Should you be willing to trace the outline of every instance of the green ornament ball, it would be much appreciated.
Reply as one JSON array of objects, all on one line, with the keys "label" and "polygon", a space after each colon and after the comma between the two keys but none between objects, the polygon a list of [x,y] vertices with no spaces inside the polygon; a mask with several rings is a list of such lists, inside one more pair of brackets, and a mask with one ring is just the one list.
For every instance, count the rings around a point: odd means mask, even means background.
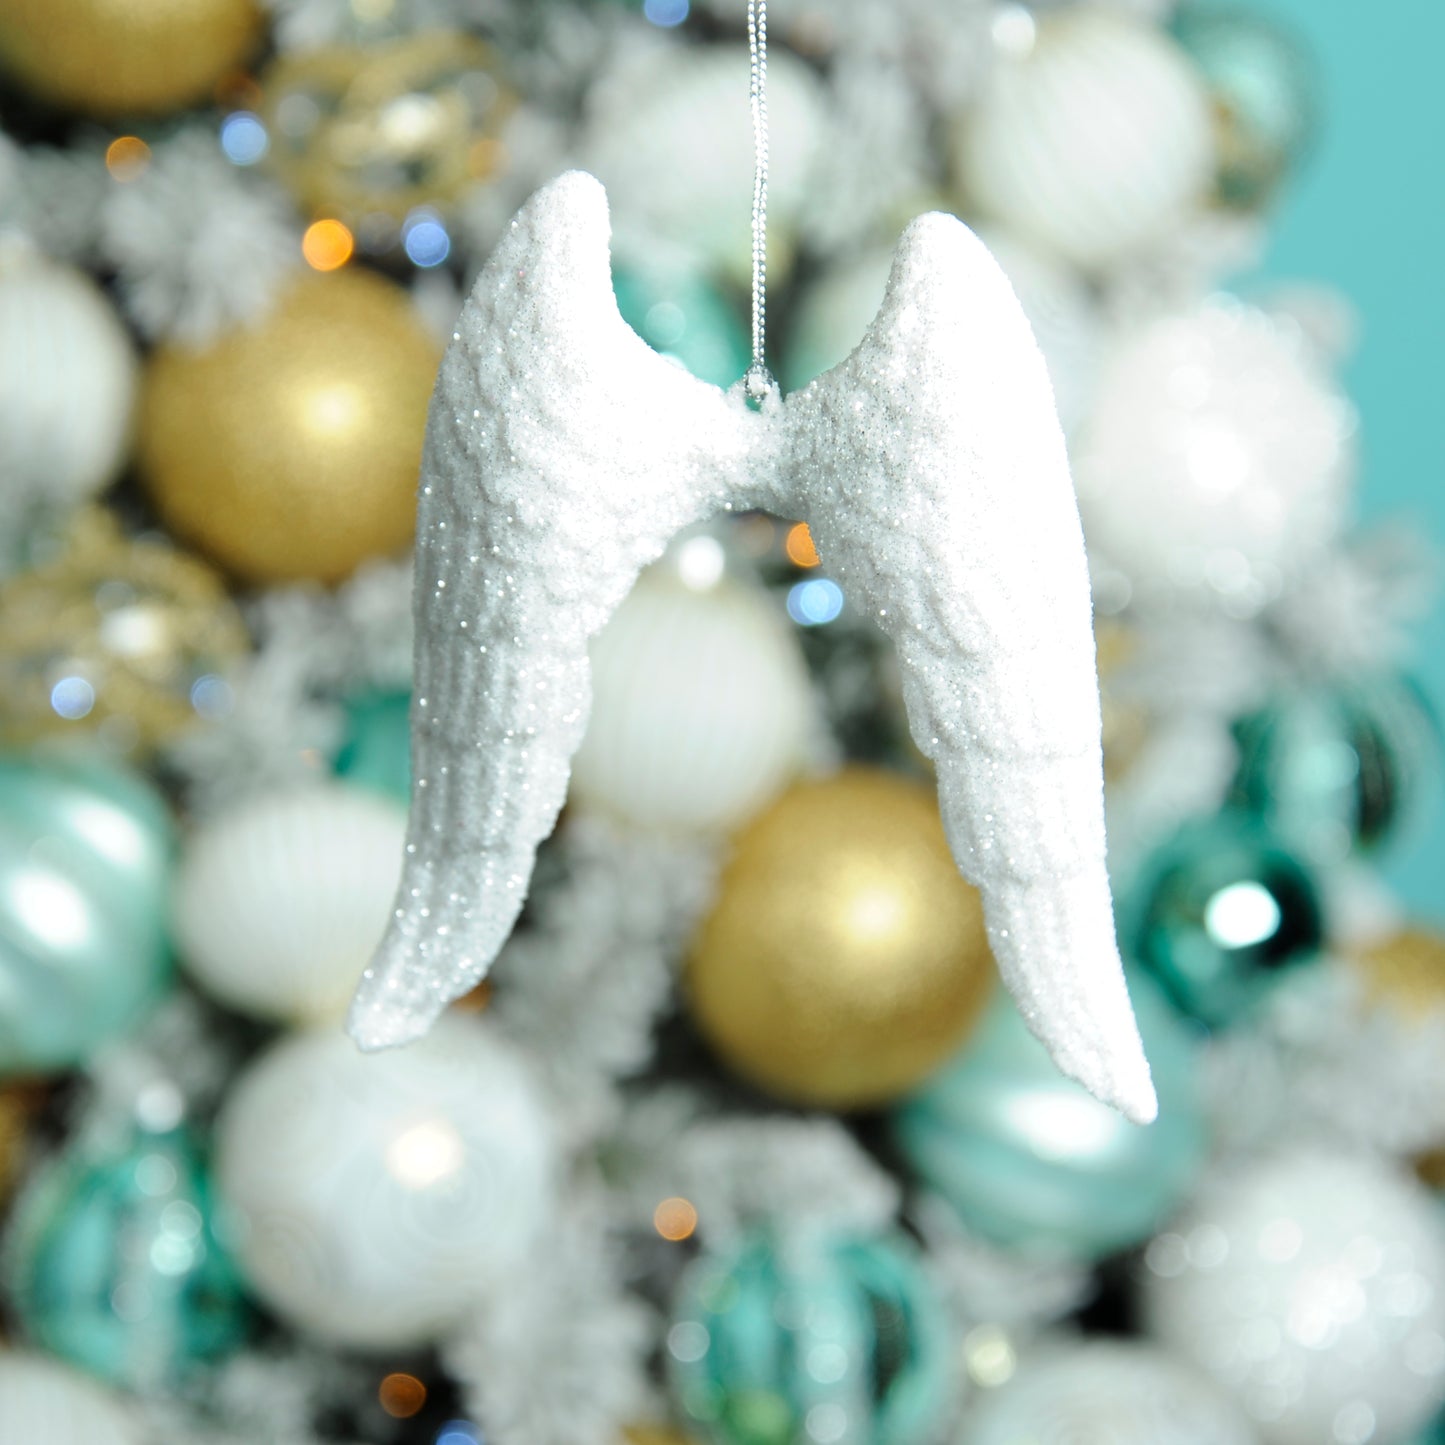
[{"label": "green ornament ball", "polygon": [[1200,4],[1184,6],[1175,16],[1172,27],[1175,38],[1194,63],[1203,80],[1214,110],[1218,163],[1217,186],[1220,200],[1231,206],[1255,208],[1268,200],[1311,145],[1318,127],[1318,83],[1308,55],[1292,32],[1250,9]]},{"label": "green ornament ball", "polygon": [[1240,760],[1233,786],[1233,801],[1291,842],[1306,858],[1319,863],[1339,862],[1352,849],[1366,854],[1386,841],[1423,796],[1438,770],[1440,747],[1438,726],[1419,688],[1406,677],[1389,677],[1302,689],[1281,697],[1234,724]]},{"label": "green ornament ball", "polygon": [[67,1068],[82,1061],[96,1045],[127,1030],[163,991],[171,971],[165,924],[174,830],[163,798],[138,776],[95,761],[0,757],[0,1079]]},{"label": "green ornament ball", "polygon": [[678,361],[695,376],[720,387],[729,387],[745,373],[751,361],[750,343],[737,312],[726,298],[703,277],[687,270],[614,266],[613,283],[620,315],[653,349]]},{"label": "green ornament ball", "polygon": [[1118,905],[1119,933],[1122,951],[1153,977],[1183,1012],[1211,1027],[1225,1027],[1239,1020],[1273,988],[1284,971],[1309,961],[1318,954],[1324,935],[1321,897],[1313,874],[1290,847],[1255,818],[1233,810],[1188,823],[1148,859]]},{"label": "green ornament ball", "polygon": [[114,1138],[73,1147],[53,1161],[22,1196],[11,1227],[7,1288],[19,1324],[31,1342],[110,1382],[135,1390],[153,1391],[177,1382],[199,1365],[235,1351],[247,1337],[250,1315],[218,1226],[210,1182],[196,1146],[181,1128],[152,1131],[138,1126]]},{"label": "green ornament ball", "polygon": [[411,759],[410,692],[368,692],[347,700],[345,705],[346,725],[342,743],[333,762],[333,770],[336,775],[406,803],[411,797]]},{"label": "green ornament ball", "polygon": [[677,1407],[692,1431],[714,1445],[812,1445],[820,1439],[843,1445],[913,1445],[933,1438],[949,1401],[954,1360],[942,1309],[910,1246],[900,1238],[862,1238],[801,1231],[784,1237],[759,1232],[722,1251],[706,1253],[692,1263],[681,1282],[667,1339],[669,1379]]},{"label": "green ornament ball", "polygon": [[892,1134],[911,1171],[949,1204],[972,1230],[1008,1247],[1092,1261],[1149,1238],[1189,1191],[1205,1161],[1208,1137],[1196,1086],[1197,1031],[1178,1017],[1149,979],[1133,978],[1129,987],[1159,1100],[1159,1118],[1149,1126],[1134,1125],[1059,1072],[1010,999],[1000,993],[956,1060],[893,1113]]}]

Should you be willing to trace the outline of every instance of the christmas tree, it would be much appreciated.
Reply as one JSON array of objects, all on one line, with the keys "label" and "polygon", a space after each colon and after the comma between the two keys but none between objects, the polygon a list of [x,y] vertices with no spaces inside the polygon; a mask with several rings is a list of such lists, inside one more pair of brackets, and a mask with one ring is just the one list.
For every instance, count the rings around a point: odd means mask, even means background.
[{"label": "christmas tree", "polygon": [[[1319,87],[1300,41],[1254,13],[1211,1],[800,0],[8,0],[0,22],[0,1442],[107,1445],[1417,1445],[1445,1437],[1445,1223],[1431,1191],[1445,1174],[1445,940],[1392,896],[1378,869],[1428,805],[1439,730],[1410,669],[1410,629],[1431,579],[1411,541],[1353,524],[1357,421],[1338,377],[1349,326],[1329,292],[1238,288],[1318,127]],[[1088,844],[1032,725],[1046,713],[1091,737],[1097,661],[1113,920],[1159,1118],[1134,1124],[1058,1070],[1045,1047],[1097,991],[1076,915],[1040,960],[1030,915],[1003,929],[978,833],[1055,861]],[[570,303],[506,311],[544,286],[529,259],[540,187],[579,167],[606,186],[616,353],[569,350]],[[1032,478],[1057,433],[1084,523],[1095,657],[1066,626],[1068,550],[1048,547],[1061,514],[1020,493],[966,532],[918,460],[994,438],[961,468],[982,490]],[[470,858],[496,843],[506,939],[489,973],[424,882],[429,838]],[[722,464],[694,403],[793,450],[746,452],[728,504],[679,531],[659,500]],[[385,1043],[442,1013],[415,1043],[362,1053],[343,1023],[388,926],[428,938],[423,969],[374,975],[357,1031]],[[516,627],[436,643],[446,585],[529,600]],[[979,656],[940,644],[932,626],[996,571],[1003,599]],[[632,448],[661,478],[611,525],[587,487]],[[560,678],[571,747],[494,700]],[[1037,414],[990,307],[998,302],[1042,353]],[[567,794],[531,868],[526,792]],[[495,474],[522,454],[544,458],[503,516]],[[924,289],[908,284],[918,236],[944,237]],[[972,709],[943,741],[919,723],[957,696]],[[1047,913],[1066,869],[1050,860],[1026,898]],[[591,644],[578,672],[552,666],[568,629]],[[934,341],[979,366],[924,375]],[[572,181],[547,194],[586,209],[601,193]],[[956,680],[1006,657],[1009,685]],[[978,796],[1025,821],[997,833]]]}]

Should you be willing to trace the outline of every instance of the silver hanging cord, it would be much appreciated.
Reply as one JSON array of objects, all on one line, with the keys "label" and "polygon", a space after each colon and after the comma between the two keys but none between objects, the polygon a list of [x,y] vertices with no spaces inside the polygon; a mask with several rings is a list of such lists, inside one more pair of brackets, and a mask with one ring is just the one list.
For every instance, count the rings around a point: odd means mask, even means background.
[{"label": "silver hanging cord", "polygon": [[750,97],[755,153],[755,164],[752,207],[752,361],[745,380],[748,398],[758,404],[776,385],[767,368],[765,358],[766,324],[766,234],[768,179],[768,122],[766,92],[767,56],[767,0],[748,0],[748,34],[750,58]]}]

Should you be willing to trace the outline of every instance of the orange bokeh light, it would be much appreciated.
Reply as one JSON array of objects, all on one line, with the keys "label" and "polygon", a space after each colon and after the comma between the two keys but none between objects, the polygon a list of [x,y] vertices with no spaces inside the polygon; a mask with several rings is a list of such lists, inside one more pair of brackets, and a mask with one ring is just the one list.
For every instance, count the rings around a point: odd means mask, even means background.
[{"label": "orange bokeh light", "polygon": [[115,138],[106,149],[105,163],[111,176],[118,181],[127,182],[136,179],[148,166],[151,155],[150,147],[137,136],[125,135]]},{"label": "orange bokeh light", "polygon": [[395,1419],[407,1419],[416,1415],[423,1407],[427,1398],[427,1389],[421,1380],[407,1373],[391,1373],[384,1377],[378,1388],[378,1400],[383,1410]]},{"label": "orange bokeh light", "polygon": [[795,565],[804,568],[816,567],[820,560],[809,529],[805,522],[798,522],[788,531],[784,548],[788,557]]},{"label": "orange bokeh light", "polygon": [[660,1202],[654,1212],[653,1220],[655,1229],[665,1240],[680,1241],[689,1238],[697,1228],[698,1216],[695,1206],[685,1198],[671,1197]]},{"label": "orange bokeh light", "polygon": [[303,255],[308,264],[318,271],[326,272],[338,269],[350,259],[354,250],[354,239],[350,230],[341,221],[327,218],[313,222],[305,231],[302,242]]}]

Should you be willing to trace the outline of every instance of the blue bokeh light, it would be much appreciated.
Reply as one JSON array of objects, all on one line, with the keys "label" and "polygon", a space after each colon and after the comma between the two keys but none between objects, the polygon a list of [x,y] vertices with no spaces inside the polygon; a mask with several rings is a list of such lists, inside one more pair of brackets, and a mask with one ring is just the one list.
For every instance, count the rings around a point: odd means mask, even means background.
[{"label": "blue bokeh light", "polygon": [[810,578],[794,585],[787,594],[787,611],[795,622],[803,626],[817,626],[833,621],[841,613],[844,603],[843,593],[836,583],[826,578]]},{"label": "blue bokeh light", "polygon": [[450,1420],[443,1425],[435,1439],[434,1445],[484,1445],[482,1434],[479,1427],[467,1420]]},{"label": "blue bokeh light", "polygon": [[60,717],[69,720],[78,720],[88,716],[93,709],[96,697],[94,686],[83,677],[72,675],[60,679],[52,688],[50,697],[52,709]]},{"label": "blue bokeh light", "polygon": [[430,268],[440,265],[450,254],[451,240],[441,220],[433,212],[414,212],[403,225],[403,245],[409,259],[418,267]]},{"label": "blue bokeh light", "polygon": [[238,111],[226,116],[220,127],[220,145],[229,160],[240,166],[249,166],[260,160],[269,148],[269,136],[263,123],[257,115],[248,111]]},{"label": "blue bokeh light", "polygon": [[687,19],[690,8],[689,0],[644,0],[643,13],[647,20],[660,27],[675,27]]}]

